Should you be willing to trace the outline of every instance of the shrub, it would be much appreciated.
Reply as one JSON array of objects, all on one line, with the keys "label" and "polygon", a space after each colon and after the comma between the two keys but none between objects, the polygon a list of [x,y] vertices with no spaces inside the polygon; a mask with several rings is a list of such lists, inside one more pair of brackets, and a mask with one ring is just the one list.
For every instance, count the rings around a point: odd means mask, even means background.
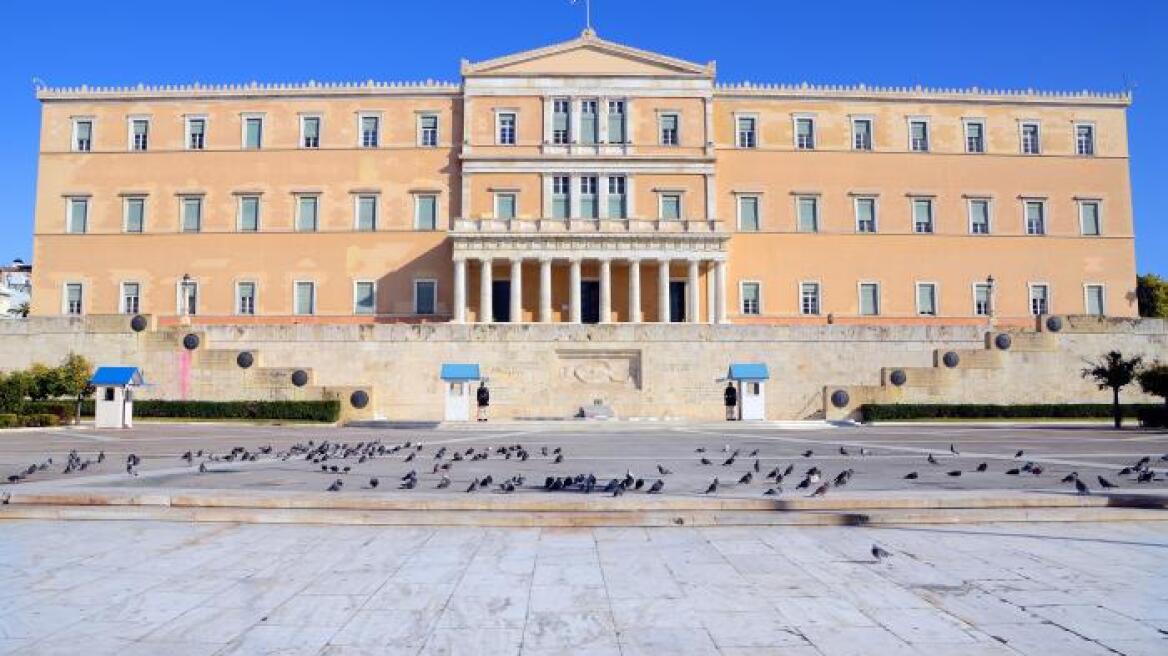
[{"label": "shrub", "polygon": [[0,414],[0,429],[18,427],[20,424],[20,418],[15,414]]},{"label": "shrub", "polygon": [[0,373],[0,412],[20,413],[25,399],[29,394],[31,386],[31,377],[24,371],[15,371],[6,375]]},{"label": "shrub", "polygon": [[340,403],[336,400],[314,401],[199,401],[164,400],[138,400],[133,403],[135,417],[272,420],[335,422],[340,417]]},{"label": "shrub", "polygon": [[61,423],[57,416],[50,414],[32,414],[21,417],[21,424],[26,427],[46,427],[57,426]]},{"label": "shrub", "polygon": [[[69,423],[73,421],[76,408],[76,403],[72,401],[29,401],[24,404],[23,408],[24,414],[46,414],[55,416],[60,423]],[[83,401],[82,416],[92,416],[94,411],[93,401]]]},{"label": "shrub", "polygon": [[1157,361],[1151,366],[1147,368],[1138,375],[1138,380],[1143,391],[1150,395],[1162,397],[1168,404],[1168,364],[1163,364]]},{"label": "shrub", "polygon": [[1148,428],[1168,428],[1168,407],[1164,406],[1153,406],[1149,407],[1141,408],[1138,413],[1138,418],[1141,426]]},{"label": "shrub", "polygon": [[[1112,406],[1108,404],[1025,404],[1003,405],[981,404],[864,404],[860,409],[863,421],[887,421],[936,418],[941,419],[955,418],[966,419],[1024,419],[1057,418],[1079,419],[1112,417]],[[1157,404],[1124,404],[1119,407],[1124,416],[1135,417],[1141,408],[1161,407]]]}]

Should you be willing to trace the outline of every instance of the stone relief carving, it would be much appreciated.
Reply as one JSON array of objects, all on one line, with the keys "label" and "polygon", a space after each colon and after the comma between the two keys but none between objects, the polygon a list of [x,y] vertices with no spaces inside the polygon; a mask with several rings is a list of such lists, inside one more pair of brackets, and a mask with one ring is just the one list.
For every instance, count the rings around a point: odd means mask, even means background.
[{"label": "stone relief carving", "polygon": [[641,353],[639,349],[616,350],[607,349],[601,350],[559,349],[555,352],[559,361],[559,379],[564,382],[592,387],[609,387],[641,389]]}]

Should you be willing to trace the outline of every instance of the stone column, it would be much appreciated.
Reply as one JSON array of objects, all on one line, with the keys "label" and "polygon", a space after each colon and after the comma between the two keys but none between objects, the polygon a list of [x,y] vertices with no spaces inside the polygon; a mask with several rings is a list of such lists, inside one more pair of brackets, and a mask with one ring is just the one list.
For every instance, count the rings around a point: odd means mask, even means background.
[{"label": "stone column", "polygon": [[642,319],[641,292],[640,267],[640,260],[632,259],[629,264],[629,315],[631,323],[640,323]]},{"label": "stone column", "polygon": [[715,276],[714,261],[707,261],[705,269],[706,273],[706,281],[705,288],[707,308],[707,312],[705,318],[707,323],[716,323],[717,292]]},{"label": "stone column", "polygon": [[492,280],[492,272],[493,260],[490,258],[481,258],[480,289],[480,310],[479,323],[489,323],[493,321],[493,306],[492,297],[493,293]]},{"label": "stone column", "polygon": [[699,275],[699,261],[691,258],[688,262],[687,303],[686,320],[690,323],[697,323],[700,319],[699,305],[700,301],[700,296],[698,287]]},{"label": "stone column", "polygon": [[510,283],[510,319],[511,323],[522,323],[522,268],[523,260],[520,258],[511,258]]},{"label": "stone column", "polygon": [[549,258],[544,258],[540,260],[540,299],[539,320],[542,324],[551,322],[552,312],[552,260]]},{"label": "stone column", "polygon": [[714,270],[715,276],[716,301],[715,308],[715,322],[719,324],[724,324],[728,322],[727,317],[726,261],[722,260],[716,261]]},{"label": "stone column", "polygon": [[661,259],[658,263],[658,276],[659,274],[658,289],[659,295],[658,306],[659,312],[658,317],[658,321],[662,323],[668,323],[670,320],[670,295],[669,291],[670,275],[669,271],[670,265],[670,260],[666,259]]},{"label": "stone column", "polygon": [[570,263],[569,300],[570,305],[569,318],[570,322],[574,324],[579,324],[582,320],[581,295],[581,261],[577,258],[572,258]]},{"label": "stone column", "polygon": [[600,315],[599,319],[600,323],[611,323],[611,316],[612,312],[611,303],[611,260],[606,257],[600,261],[599,301],[600,309]]},{"label": "stone column", "polygon": [[458,258],[454,260],[454,286],[453,309],[453,321],[456,323],[466,323],[466,260],[462,258]]}]

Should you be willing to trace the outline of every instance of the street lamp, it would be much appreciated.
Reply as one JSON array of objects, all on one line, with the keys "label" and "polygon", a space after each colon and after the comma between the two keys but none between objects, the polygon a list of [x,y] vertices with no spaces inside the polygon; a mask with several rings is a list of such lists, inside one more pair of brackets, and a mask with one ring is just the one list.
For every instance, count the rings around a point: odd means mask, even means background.
[{"label": "street lamp", "polygon": [[995,280],[992,274],[986,277],[987,293],[987,316],[992,318],[994,310],[994,296]]}]

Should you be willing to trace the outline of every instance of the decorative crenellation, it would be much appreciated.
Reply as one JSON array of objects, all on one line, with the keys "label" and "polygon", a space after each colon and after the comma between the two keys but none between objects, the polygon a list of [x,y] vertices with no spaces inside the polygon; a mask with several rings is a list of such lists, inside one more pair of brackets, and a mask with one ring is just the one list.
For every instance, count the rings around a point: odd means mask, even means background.
[{"label": "decorative crenellation", "polygon": [[715,84],[715,94],[725,96],[755,96],[798,97],[812,95],[841,98],[858,98],[960,100],[1004,101],[1015,102],[1082,102],[1108,104],[1130,104],[1132,99],[1131,91],[1101,92],[1087,90],[1073,91],[1022,89],[983,89],[979,87],[927,87],[922,85],[904,86],[874,86],[861,83],[852,85],[836,84],[788,83],[756,83],[744,81],[740,82],[723,82]]},{"label": "decorative crenellation", "polygon": [[65,87],[39,86],[36,91],[37,98],[43,100],[59,100],[97,98],[151,98],[268,96],[361,95],[401,94],[405,95],[421,93],[446,94],[461,93],[462,84],[429,79],[422,81],[376,81],[371,79],[363,82],[310,81],[301,83],[263,83],[255,81],[247,83],[209,84],[195,83],[187,84],[149,85],[143,83],[127,86],[93,86],[85,85]]}]

